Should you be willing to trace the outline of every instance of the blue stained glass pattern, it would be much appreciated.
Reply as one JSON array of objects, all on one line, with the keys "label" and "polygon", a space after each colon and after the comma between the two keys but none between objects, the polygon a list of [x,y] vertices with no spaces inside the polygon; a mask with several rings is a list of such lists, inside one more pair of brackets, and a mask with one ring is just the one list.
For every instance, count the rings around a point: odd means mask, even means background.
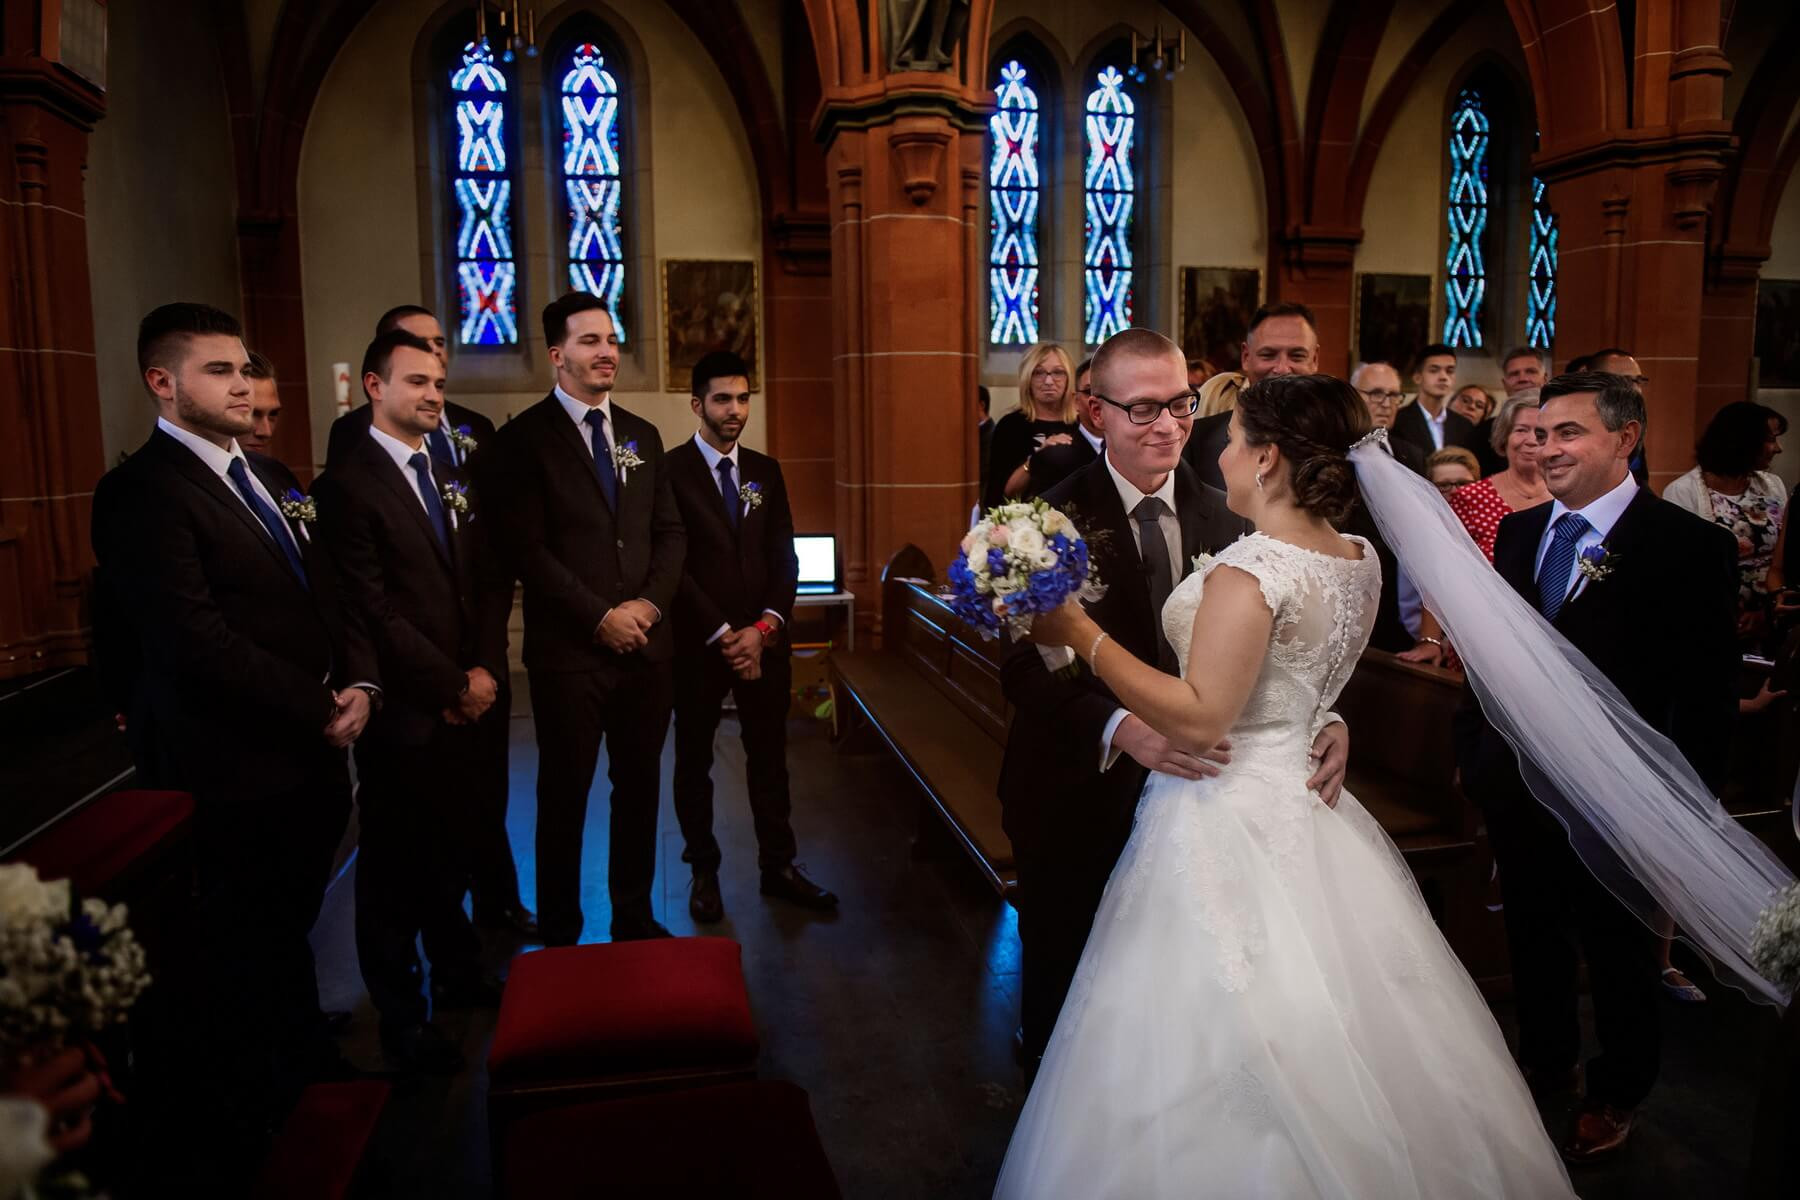
[{"label": "blue stained glass pattern", "polygon": [[450,80],[455,146],[455,169],[452,175],[453,200],[457,216],[455,262],[459,299],[459,342],[466,346],[517,345],[516,273],[510,215],[511,185],[504,130],[509,99],[506,78],[495,64],[491,46],[485,41],[466,44]]},{"label": "blue stained glass pattern", "polygon": [[1556,319],[1556,285],[1558,265],[1558,220],[1549,205],[1546,184],[1534,176],[1527,307],[1526,340],[1531,347],[1551,350],[1555,339]]},{"label": "blue stained glass pattern", "polygon": [[1132,225],[1136,178],[1132,159],[1136,104],[1123,89],[1125,80],[1117,68],[1107,67],[1098,74],[1097,85],[1087,96],[1085,128],[1087,155],[1084,181],[1086,210],[1084,262],[1085,342],[1095,346],[1131,324],[1133,295]]},{"label": "blue stained glass pattern", "polygon": [[599,48],[589,42],[574,46],[561,85],[563,121],[563,176],[569,222],[568,267],[571,288],[599,296],[608,306],[620,344],[626,341],[626,327],[619,311],[624,289],[625,261],[621,226],[622,188],[620,149],[620,92]]},{"label": "blue stained glass pattern", "polygon": [[1478,91],[1465,88],[1459,95],[1453,118],[1450,138],[1451,174],[1448,197],[1449,246],[1446,257],[1444,342],[1453,347],[1481,348],[1486,278],[1485,263],[1485,239],[1488,217],[1488,152],[1490,125]]},{"label": "blue stained glass pattern", "polygon": [[1039,103],[1024,67],[1015,60],[1003,65],[995,92],[998,107],[989,122],[992,142],[989,178],[990,226],[990,341],[997,345],[1030,345],[1039,341],[1038,248],[1038,213],[1040,200]]}]

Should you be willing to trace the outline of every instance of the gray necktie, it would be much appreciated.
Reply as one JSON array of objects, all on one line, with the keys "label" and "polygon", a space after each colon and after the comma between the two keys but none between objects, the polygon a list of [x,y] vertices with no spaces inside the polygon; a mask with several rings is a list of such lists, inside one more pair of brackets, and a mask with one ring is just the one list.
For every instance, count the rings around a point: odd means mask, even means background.
[{"label": "gray necktie", "polygon": [[1179,669],[1176,657],[1164,634],[1162,622],[1162,610],[1173,589],[1173,573],[1166,542],[1160,523],[1160,516],[1165,510],[1164,502],[1154,497],[1147,497],[1135,506],[1132,515],[1138,526],[1138,543],[1148,582],[1155,623],[1159,667],[1167,672]]}]

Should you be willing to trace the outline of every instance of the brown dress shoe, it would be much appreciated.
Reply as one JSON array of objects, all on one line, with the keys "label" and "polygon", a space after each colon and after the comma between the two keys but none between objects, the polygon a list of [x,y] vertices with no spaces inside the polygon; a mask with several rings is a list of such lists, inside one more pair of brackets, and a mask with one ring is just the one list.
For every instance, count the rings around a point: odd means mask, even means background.
[{"label": "brown dress shoe", "polygon": [[694,872],[690,891],[689,908],[692,919],[699,923],[717,923],[724,915],[718,875],[716,871],[698,871]]},{"label": "brown dress shoe", "polygon": [[807,879],[795,865],[790,864],[777,869],[762,870],[760,890],[763,895],[784,899],[806,908],[823,911],[836,909],[839,899],[832,893]]},{"label": "brown dress shoe", "polygon": [[1634,1121],[1634,1111],[1604,1105],[1583,1111],[1577,1118],[1572,1135],[1561,1148],[1564,1159],[1574,1166],[1602,1161],[1616,1154],[1626,1143]]}]

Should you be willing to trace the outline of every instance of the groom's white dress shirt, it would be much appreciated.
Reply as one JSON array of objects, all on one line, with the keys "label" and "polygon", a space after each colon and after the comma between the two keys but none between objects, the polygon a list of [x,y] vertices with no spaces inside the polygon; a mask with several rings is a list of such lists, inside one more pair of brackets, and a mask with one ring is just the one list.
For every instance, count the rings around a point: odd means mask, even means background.
[{"label": "groom's white dress shirt", "polygon": [[[1175,472],[1171,471],[1153,496],[1164,504],[1157,523],[1164,537],[1173,582],[1178,585],[1186,574],[1186,564],[1181,561],[1181,532],[1175,504]],[[1118,471],[1107,454],[1103,458],[1121,501],[1134,539],[1141,539],[1142,531],[1132,514],[1146,496]],[[1102,771],[1109,769],[1117,759],[1119,752],[1112,744],[1117,728],[1130,713],[1122,706],[1114,711],[1103,731],[1100,749]],[[1141,540],[1138,545],[1141,560],[1143,549]],[[1157,613],[1154,618],[1160,623],[1161,614]]]},{"label": "groom's white dress shirt", "polygon": [[1585,589],[1587,579],[1579,575],[1580,554],[1602,543],[1633,500],[1639,488],[1637,481],[1628,471],[1622,481],[1612,489],[1582,509],[1572,511],[1560,500],[1553,500],[1551,513],[1542,536],[1534,559],[1533,580],[1537,578],[1547,552],[1553,540],[1557,521],[1567,512],[1575,511],[1588,522],[1589,528],[1576,543],[1576,556],[1569,569],[1569,575],[1564,587],[1565,596],[1571,599]]}]

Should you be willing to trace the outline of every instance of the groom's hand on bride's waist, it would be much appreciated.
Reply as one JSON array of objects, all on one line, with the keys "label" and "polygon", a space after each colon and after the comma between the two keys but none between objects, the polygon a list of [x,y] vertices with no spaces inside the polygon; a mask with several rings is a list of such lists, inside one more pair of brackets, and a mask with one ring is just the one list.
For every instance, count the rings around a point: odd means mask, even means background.
[{"label": "groom's hand on bride's waist", "polygon": [[1316,792],[1327,807],[1335,807],[1344,782],[1347,765],[1349,738],[1346,725],[1341,721],[1334,721],[1323,729],[1316,738],[1311,749],[1312,756],[1319,764],[1307,784],[1308,790]]},{"label": "groom's hand on bride's waist", "polygon": [[1135,715],[1127,715],[1113,733],[1113,746],[1147,769],[1186,779],[1199,779],[1218,775],[1221,767],[1230,762],[1230,744],[1228,740],[1220,742],[1200,757],[1178,749]]}]

